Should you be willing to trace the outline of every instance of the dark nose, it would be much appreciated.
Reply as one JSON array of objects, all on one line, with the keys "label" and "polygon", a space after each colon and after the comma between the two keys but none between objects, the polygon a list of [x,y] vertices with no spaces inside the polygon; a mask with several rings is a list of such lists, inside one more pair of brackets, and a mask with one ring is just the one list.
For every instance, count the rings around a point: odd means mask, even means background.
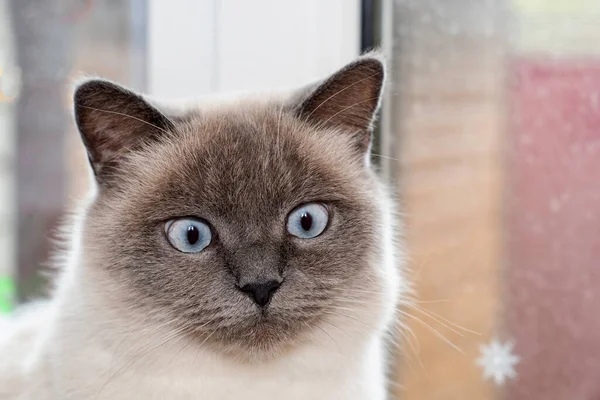
[{"label": "dark nose", "polygon": [[275,280],[271,280],[266,282],[257,282],[246,284],[239,289],[244,292],[249,293],[260,307],[263,307],[267,305],[276,291],[280,287],[281,283]]}]

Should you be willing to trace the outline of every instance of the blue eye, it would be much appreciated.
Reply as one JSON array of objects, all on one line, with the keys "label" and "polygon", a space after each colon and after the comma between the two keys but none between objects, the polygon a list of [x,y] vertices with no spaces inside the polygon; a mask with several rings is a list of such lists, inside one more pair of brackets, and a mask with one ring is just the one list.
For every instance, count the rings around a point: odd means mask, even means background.
[{"label": "blue eye", "polygon": [[165,230],[169,243],[176,249],[185,253],[198,253],[208,246],[211,242],[212,236],[210,227],[204,222],[200,220],[191,218],[181,218],[168,221],[165,225]]},{"label": "blue eye", "polygon": [[299,207],[294,210],[289,214],[287,224],[287,231],[298,238],[307,239],[313,238],[318,236],[326,229],[329,219],[329,214],[327,209],[323,204],[315,203],[310,203]]}]

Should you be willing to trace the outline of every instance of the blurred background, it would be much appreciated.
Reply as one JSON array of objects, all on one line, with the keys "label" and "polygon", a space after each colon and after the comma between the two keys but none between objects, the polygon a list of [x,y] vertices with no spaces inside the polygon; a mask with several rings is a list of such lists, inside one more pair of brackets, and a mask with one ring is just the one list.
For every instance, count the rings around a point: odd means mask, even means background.
[{"label": "blurred background", "polygon": [[40,272],[48,264],[57,223],[88,188],[87,160],[71,119],[71,81],[82,74],[99,75],[162,98],[192,97],[222,92],[295,87],[327,75],[365,50],[377,46],[387,51],[390,78],[375,144],[374,159],[384,178],[397,190],[405,220],[410,272],[420,301],[404,311],[407,328],[403,333],[391,389],[396,399],[492,399],[597,400],[600,396],[600,320],[596,311],[600,306],[600,1],[592,0],[107,0],[0,0],[0,314],[9,314],[17,304],[39,296],[46,284]]}]

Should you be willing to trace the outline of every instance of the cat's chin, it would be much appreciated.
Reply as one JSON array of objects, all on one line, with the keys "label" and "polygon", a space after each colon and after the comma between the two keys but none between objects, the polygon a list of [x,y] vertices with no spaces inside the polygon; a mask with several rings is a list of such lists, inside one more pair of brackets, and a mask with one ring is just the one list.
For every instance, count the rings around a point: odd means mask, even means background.
[{"label": "cat's chin", "polygon": [[291,351],[304,342],[305,333],[309,326],[308,322],[299,320],[294,323],[268,312],[259,312],[249,320],[232,327],[215,329],[209,337],[199,337],[195,340],[200,340],[203,345],[224,356],[233,359],[238,362],[251,363],[271,360]]}]

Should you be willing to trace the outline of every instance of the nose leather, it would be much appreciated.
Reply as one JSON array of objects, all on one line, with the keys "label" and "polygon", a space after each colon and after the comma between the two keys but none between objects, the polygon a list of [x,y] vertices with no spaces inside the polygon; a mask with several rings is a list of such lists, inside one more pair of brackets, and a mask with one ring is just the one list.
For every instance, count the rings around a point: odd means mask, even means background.
[{"label": "nose leather", "polygon": [[280,281],[272,280],[261,282],[254,282],[246,284],[240,288],[240,290],[249,294],[260,307],[265,307],[270,301],[273,295],[281,285]]}]

